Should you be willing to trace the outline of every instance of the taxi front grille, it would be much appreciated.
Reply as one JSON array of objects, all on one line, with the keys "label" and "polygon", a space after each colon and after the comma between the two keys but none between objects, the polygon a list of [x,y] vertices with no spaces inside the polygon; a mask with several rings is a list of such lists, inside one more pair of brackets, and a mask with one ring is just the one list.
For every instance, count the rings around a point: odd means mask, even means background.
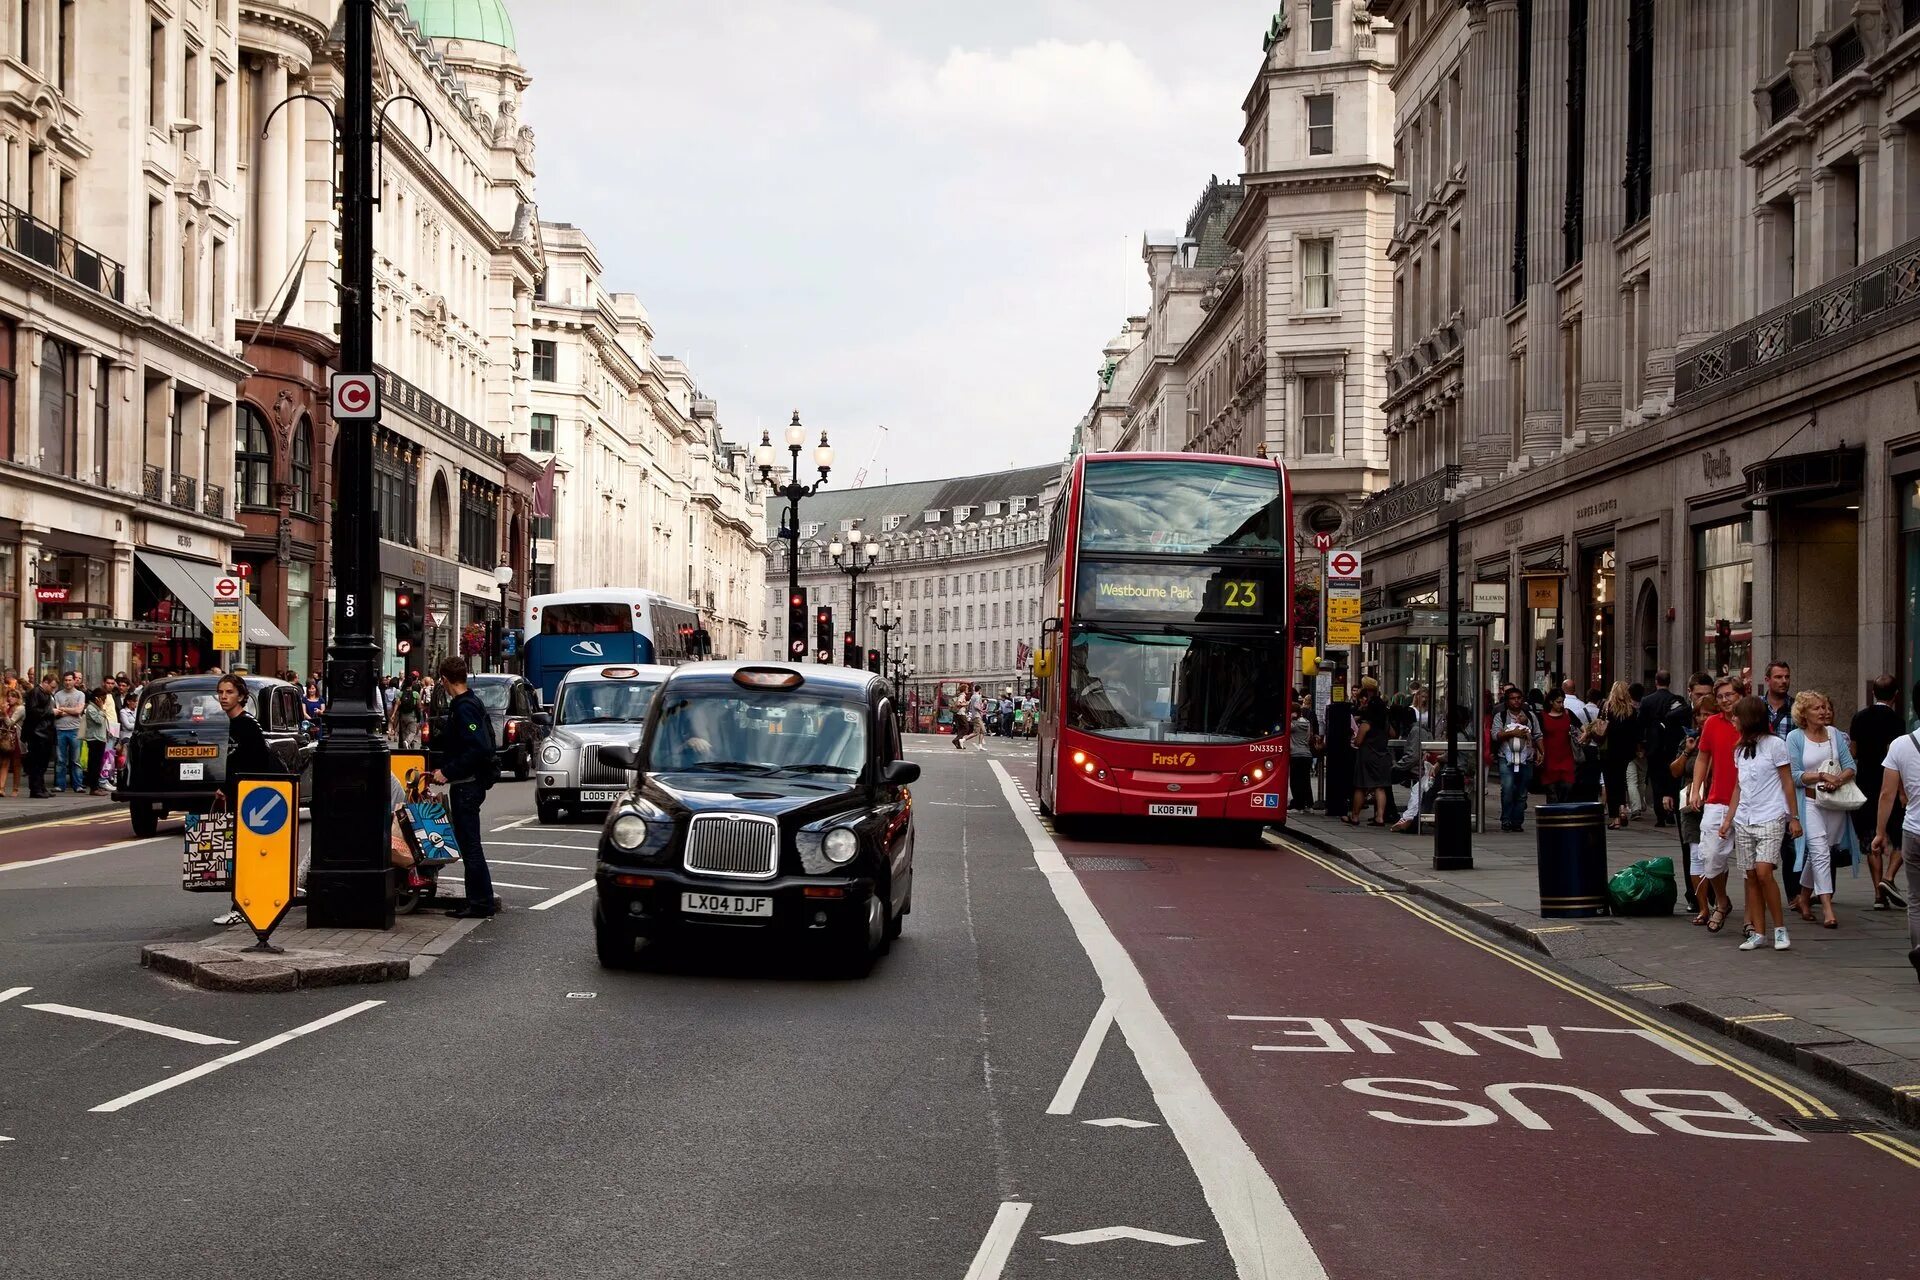
[{"label": "taxi front grille", "polygon": [[683,863],[688,871],[742,879],[771,879],[777,872],[778,826],[773,818],[750,815],[702,814],[691,818]]},{"label": "taxi front grille", "polygon": [[607,784],[624,787],[629,781],[626,769],[605,764],[598,758],[598,746],[589,742],[580,749],[579,781],[584,785]]}]

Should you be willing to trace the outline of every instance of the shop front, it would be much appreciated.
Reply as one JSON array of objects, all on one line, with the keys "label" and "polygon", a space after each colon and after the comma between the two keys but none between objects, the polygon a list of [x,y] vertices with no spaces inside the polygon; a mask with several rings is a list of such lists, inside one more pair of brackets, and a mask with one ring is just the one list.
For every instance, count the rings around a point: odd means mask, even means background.
[{"label": "shop front", "polygon": [[291,649],[292,643],[250,596],[241,596],[241,650],[227,655],[213,650],[214,601],[220,593],[219,583],[228,576],[223,566],[141,550],[135,552],[134,615],[140,621],[165,627],[136,652],[131,660],[148,671],[202,672],[216,665],[246,665],[258,671],[257,663],[274,657],[266,651]]}]

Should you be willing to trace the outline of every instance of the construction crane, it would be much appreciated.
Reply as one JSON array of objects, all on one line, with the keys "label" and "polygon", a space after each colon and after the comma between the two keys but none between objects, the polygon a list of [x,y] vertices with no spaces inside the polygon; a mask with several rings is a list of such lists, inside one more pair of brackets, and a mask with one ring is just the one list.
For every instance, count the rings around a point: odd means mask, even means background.
[{"label": "construction crane", "polygon": [[863,487],[872,465],[877,458],[882,447],[888,430],[887,426],[881,425],[878,429],[878,437],[873,451],[866,463],[854,474],[853,488]]}]

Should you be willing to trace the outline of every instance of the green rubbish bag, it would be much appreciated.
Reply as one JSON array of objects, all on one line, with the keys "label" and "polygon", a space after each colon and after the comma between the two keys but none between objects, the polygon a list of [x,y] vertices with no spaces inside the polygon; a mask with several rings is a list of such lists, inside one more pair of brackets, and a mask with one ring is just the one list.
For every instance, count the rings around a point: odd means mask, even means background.
[{"label": "green rubbish bag", "polygon": [[1614,914],[1628,916],[1659,916],[1672,914],[1677,898],[1674,863],[1671,858],[1662,856],[1637,862],[1616,873],[1609,882],[1608,891]]}]

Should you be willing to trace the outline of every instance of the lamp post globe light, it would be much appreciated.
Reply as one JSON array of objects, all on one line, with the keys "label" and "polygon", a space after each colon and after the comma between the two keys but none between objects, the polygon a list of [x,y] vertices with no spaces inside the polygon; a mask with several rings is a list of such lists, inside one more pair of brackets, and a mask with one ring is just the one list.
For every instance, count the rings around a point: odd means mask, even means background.
[{"label": "lamp post globe light", "polygon": [[813,458],[819,478],[811,485],[800,482],[800,457],[805,445],[806,431],[796,409],[785,432],[786,447],[791,457],[790,479],[783,483],[775,483],[777,452],[766,430],[755,452],[755,464],[759,469],[762,483],[776,496],[786,500],[787,506],[779,536],[787,542],[789,593],[787,657],[803,661],[807,652],[806,609],[799,585],[798,545],[800,536],[798,515],[801,500],[815,493],[827,481],[833,461],[833,453],[825,429],[821,431]]},{"label": "lamp post globe light", "polygon": [[[868,538],[857,527],[849,530],[845,545],[837,538],[829,544],[829,554],[835,568],[848,576],[850,583],[850,594],[853,606],[850,621],[854,634],[854,650],[862,652],[858,632],[859,607],[858,602],[858,578],[876,565],[879,552],[878,544]],[[849,666],[864,666],[864,661],[853,661],[850,654]]]},{"label": "lamp post globe light", "polygon": [[503,563],[496,567],[494,575],[499,588],[500,598],[500,617],[499,630],[496,638],[495,651],[502,670],[506,670],[506,640],[510,625],[509,604],[508,599],[510,586],[514,578],[514,570],[511,564]]}]

